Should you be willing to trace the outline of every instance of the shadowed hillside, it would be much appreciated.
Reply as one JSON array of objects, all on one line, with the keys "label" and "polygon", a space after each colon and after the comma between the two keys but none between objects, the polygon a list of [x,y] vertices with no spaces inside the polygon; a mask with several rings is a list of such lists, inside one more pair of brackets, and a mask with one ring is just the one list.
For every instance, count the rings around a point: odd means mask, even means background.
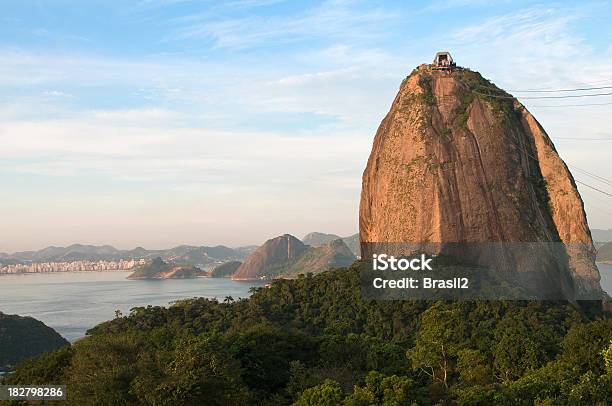
[{"label": "shadowed hillside", "polygon": [[8,315],[0,312],[0,369],[13,365],[27,358],[35,356],[45,352],[52,351],[60,347],[69,345],[69,343],[54,330],[43,323],[31,317],[23,317],[16,315]]}]

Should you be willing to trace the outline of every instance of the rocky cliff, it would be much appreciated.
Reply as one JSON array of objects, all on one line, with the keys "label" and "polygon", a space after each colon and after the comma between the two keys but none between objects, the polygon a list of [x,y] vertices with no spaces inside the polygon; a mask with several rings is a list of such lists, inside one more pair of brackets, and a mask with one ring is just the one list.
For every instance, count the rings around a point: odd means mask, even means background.
[{"label": "rocky cliff", "polygon": [[[404,80],[390,110],[378,128],[363,179],[360,207],[360,237],[363,256],[369,257],[372,243],[430,243],[440,253],[454,244],[472,244],[464,255],[477,265],[492,266],[499,265],[501,253],[485,252],[484,244],[527,243],[553,243],[554,248],[544,244],[536,257],[523,262],[517,255],[503,258],[503,262],[519,272],[527,269],[537,272],[539,283],[569,300],[599,294],[599,274],[594,262],[595,253],[582,202],[571,174],[542,127],[520,102],[475,72],[465,69],[456,69],[451,72],[431,70],[428,65],[421,65]],[[561,246],[563,253],[553,252]]]}]

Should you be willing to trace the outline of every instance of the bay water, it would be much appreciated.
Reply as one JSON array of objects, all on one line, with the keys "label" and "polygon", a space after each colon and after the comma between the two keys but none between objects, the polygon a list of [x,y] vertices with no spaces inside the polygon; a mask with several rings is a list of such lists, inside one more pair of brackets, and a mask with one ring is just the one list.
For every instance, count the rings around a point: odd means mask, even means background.
[{"label": "bay water", "polygon": [[132,307],[152,305],[168,306],[174,301],[196,297],[216,298],[222,302],[228,295],[236,299],[249,297],[251,288],[264,286],[266,282],[260,281],[234,281],[230,279],[220,278],[173,279],[163,280],[131,280],[125,279],[131,272],[123,271],[109,271],[107,272],[67,272],[0,275],[0,311],[6,314],[15,314],[34,317],[54,329],[65,338],[72,341],[84,336],[87,330],[104,321],[114,318],[116,309],[127,315]]}]

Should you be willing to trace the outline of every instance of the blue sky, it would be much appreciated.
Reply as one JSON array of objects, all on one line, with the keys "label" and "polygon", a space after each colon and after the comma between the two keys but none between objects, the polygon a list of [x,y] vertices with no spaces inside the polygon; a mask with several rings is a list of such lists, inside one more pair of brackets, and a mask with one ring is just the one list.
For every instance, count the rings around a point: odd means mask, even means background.
[{"label": "blue sky", "polygon": [[[570,88],[587,84],[612,85],[612,5],[608,2],[549,2],[454,0],[427,2],[233,0],[228,2],[165,0],[131,1],[4,1],[0,24],[0,175],[2,184],[0,252],[77,242],[154,248],[180,244],[255,244],[286,231],[299,236],[313,230],[346,234],[356,233],[361,176],[377,126],[388,109],[402,79],[419,63],[429,62],[437,50],[450,50],[459,64],[475,69],[505,89]],[[562,157],[576,167],[610,178],[612,173],[610,120],[612,105],[565,107],[559,105],[612,102],[612,97],[549,101],[523,100],[554,140]],[[612,199],[581,187],[591,227],[612,228]],[[605,189],[610,187],[574,172],[576,177]]]}]

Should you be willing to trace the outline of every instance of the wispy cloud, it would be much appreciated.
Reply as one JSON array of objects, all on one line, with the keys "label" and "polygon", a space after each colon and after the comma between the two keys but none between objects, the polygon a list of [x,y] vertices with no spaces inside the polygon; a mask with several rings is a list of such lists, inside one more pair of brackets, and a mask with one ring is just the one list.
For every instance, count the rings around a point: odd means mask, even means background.
[{"label": "wispy cloud", "polygon": [[[413,10],[417,5],[356,1],[327,1],[316,4],[283,4],[283,13],[274,7],[275,0],[194,3],[177,0],[149,0],[121,12],[160,31],[165,53],[139,53],[136,46],[114,52],[123,42],[119,41],[108,51],[30,46],[4,41],[0,47],[0,176],[4,187],[14,191],[0,201],[0,214],[10,213],[12,244],[31,243],[31,235],[50,235],[64,226],[74,227],[71,239],[97,235],[101,243],[123,229],[126,240],[155,235],[153,224],[177,242],[197,241],[236,242],[236,234],[251,244],[276,233],[291,231],[299,234],[318,228],[348,234],[356,229],[360,178],[376,127],[385,114],[402,78],[419,63],[429,61],[437,49],[449,49],[459,64],[481,71],[485,77],[508,89],[564,87],[612,79],[612,54],[608,45],[595,47],[593,38],[580,25],[598,13],[596,7],[556,5],[519,7],[486,5],[477,0],[436,2],[434,8]],[[607,132],[611,105],[587,109],[538,109],[539,101],[525,102],[554,139]],[[603,175],[611,171],[606,149],[592,144],[567,141],[556,146],[568,162]],[[612,227],[610,220],[591,208],[589,194],[584,195],[591,224]],[[470,21],[444,17],[466,5],[471,6]],[[24,227],[30,213],[37,210],[37,220],[48,228]],[[443,19],[445,30],[425,30]],[[124,218],[124,228],[109,225],[117,218]],[[43,209],[36,205],[34,195],[47,203]],[[231,219],[219,226],[218,217]],[[145,47],[156,43],[147,37]]]},{"label": "wispy cloud", "polygon": [[107,123],[111,122],[117,124],[124,124],[128,125],[132,123],[140,125],[143,123],[162,125],[169,122],[175,123],[182,118],[181,114],[177,112],[159,108],[148,108],[144,109],[113,110],[99,111],[95,111],[92,113],[93,119],[103,121]]},{"label": "wispy cloud", "polygon": [[460,53],[460,57],[472,66],[478,66],[483,73],[491,72],[497,76],[499,84],[516,89],[528,87],[536,88],[562,86],[568,87],[573,84],[590,83],[612,75],[611,55],[596,54],[583,37],[577,33],[573,26],[589,15],[583,10],[570,8],[534,7],[499,16],[492,17],[478,23],[455,30],[444,40]]},{"label": "wispy cloud", "polygon": [[[148,112],[112,111],[68,120],[33,122],[4,122],[0,124],[0,178],[5,179],[3,187],[11,187],[21,179],[39,179],[45,186],[5,196],[0,206],[0,213],[12,212],[11,223],[2,226],[23,228],[26,211],[33,210],[46,215],[37,225],[40,237],[50,230],[80,226],[68,236],[62,231],[57,238],[85,239],[123,244],[172,244],[179,229],[184,242],[253,243],[266,236],[289,231],[304,234],[312,224],[332,223],[342,232],[348,233],[354,230],[360,183],[357,175],[367,155],[370,140],[355,133],[315,134],[299,135],[251,131],[247,132],[216,131],[204,128],[173,127],[171,115],[167,127],[150,119]],[[200,228],[214,217],[229,217],[240,225],[239,237],[228,235],[229,222],[221,228]],[[17,231],[12,237],[9,247],[46,243]],[[125,222],[133,226],[118,240],[107,228],[114,221]],[[157,224],[157,232],[143,234],[141,224]],[[154,242],[161,230],[170,230],[162,243]],[[97,215],[107,218],[106,224],[96,224]],[[88,207],[87,213],[73,205],[77,202]],[[45,201],[44,207],[36,209],[35,201]],[[153,113],[160,121],[166,116]],[[313,202],[313,196],[326,196]],[[115,226],[115,234],[123,227]],[[87,229],[78,224],[90,224]],[[301,213],[299,221],[294,213]],[[107,120],[111,116],[120,120]]]},{"label": "wispy cloud", "polygon": [[209,15],[190,19],[188,24],[178,30],[178,38],[195,37],[207,38],[212,41],[217,48],[241,48],[257,46],[276,47],[282,44],[294,43],[305,39],[312,40],[316,38],[354,40],[365,41],[386,36],[385,23],[398,16],[382,9],[362,8],[357,1],[327,1],[320,5],[293,15],[274,16],[250,15],[245,17],[221,19],[217,18],[211,19]]},{"label": "wispy cloud", "polygon": [[224,4],[226,7],[235,8],[248,8],[265,7],[274,5],[288,1],[286,0],[237,0],[235,1],[230,1]]},{"label": "wispy cloud", "polygon": [[[279,205],[303,203],[290,197],[292,193],[301,197],[305,189],[315,193],[322,181],[326,187],[336,184],[336,193],[347,185],[347,174],[359,173],[361,163],[366,157],[369,144],[368,138],[350,131],[336,132],[332,137],[316,132],[300,135],[289,133],[260,132],[254,131],[235,132],[177,125],[175,112],[153,109],[152,110],[96,111],[80,113],[69,119],[29,121],[4,121],[0,123],[0,143],[4,146],[0,152],[0,175],[18,176],[23,174],[58,178],[57,181],[78,180],[85,176],[92,179],[99,178],[114,182],[140,182],[161,185],[170,190],[184,190],[197,185],[200,189],[198,196],[214,193],[222,185],[225,194],[232,199],[240,199],[247,203],[252,197],[240,196],[245,188],[255,187],[272,197],[277,196]],[[358,178],[351,175],[348,188],[355,194],[358,190]],[[339,154],[345,158],[338,159]]]},{"label": "wispy cloud", "polygon": [[451,9],[465,7],[492,6],[495,4],[499,4],[508,3],[512,0],[436,0],[431,2],[423,11],[432,12],[439,11],[443,11]]}]

